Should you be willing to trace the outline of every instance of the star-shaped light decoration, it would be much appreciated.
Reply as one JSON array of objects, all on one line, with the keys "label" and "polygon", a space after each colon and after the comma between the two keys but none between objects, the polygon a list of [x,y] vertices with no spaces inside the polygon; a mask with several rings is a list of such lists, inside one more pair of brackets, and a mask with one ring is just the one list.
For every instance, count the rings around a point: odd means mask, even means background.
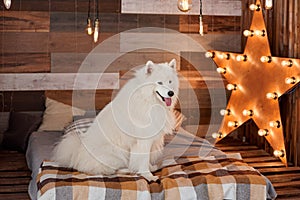
[{"label": "star-shaped light decoration", "polygon": [[255,4],[250,5],[249,9],[254,12],[250,30],[245,30],[243,35],[247,37],[247,42],[243,54],[217,51],[208,51],[206,55],[212,58],[218,67],[217,71],[222,74],[229,83],[226,87],[228,90],[232,90],[230,98],[227,107],[220,112],[224,117],[218,133],[212,135],[219,141],[251,118],[259,128],[258,134],[265,137],[274,150],[274,155],[278,157],[287,165],[286,152],[285,148],[283,131],[278,98],[288,91],[298,83],[300,79],[300,60],[296,59],[275,57],[272,56],[270,49],[260,1],[257,0]]}]

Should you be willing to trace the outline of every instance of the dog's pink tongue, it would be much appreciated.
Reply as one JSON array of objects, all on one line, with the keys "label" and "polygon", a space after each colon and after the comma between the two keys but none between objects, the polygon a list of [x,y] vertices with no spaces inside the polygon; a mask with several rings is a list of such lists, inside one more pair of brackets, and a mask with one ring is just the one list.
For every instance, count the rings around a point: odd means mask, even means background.
[{"label": "dog's pink tongue", "polygon": [[164,98],[165,102],[167,106],[170,106],[172,102],[171,98]]}]

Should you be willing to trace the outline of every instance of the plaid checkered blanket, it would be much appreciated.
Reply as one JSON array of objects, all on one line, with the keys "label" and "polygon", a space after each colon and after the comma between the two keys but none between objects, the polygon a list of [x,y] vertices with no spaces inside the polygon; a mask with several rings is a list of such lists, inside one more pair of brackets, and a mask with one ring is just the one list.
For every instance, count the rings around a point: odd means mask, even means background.
[{"label": "plaid checkered blanket", "polygon": [[[266,199],[275,199],[276,193],[269,180],[253,168],[244,163],[239,154],[225,154],[215,148],[206,141],[200,138],[192,138],[185,134],[177,134],[170,139],[166,141],[166,150],[163,158],[160,163],[160,168],[153,174],[160,177],[160,182],[148,182],[142,177],[136,175],[124,174],[117,174],[112,176],[90,175],[79,172],[75,170],[60,167],[55,163],[48,161],[44,161],[41,166],[37,181],[39,199],[54,199],[60,200],[77,199],[144,199],[204,199],[211,199],[215,200],[224,199],[251,199],[255,200]],[[178,150],[184,149],[180,156],[176,157]],[[190,142],[187,148],[186,142]]]}]

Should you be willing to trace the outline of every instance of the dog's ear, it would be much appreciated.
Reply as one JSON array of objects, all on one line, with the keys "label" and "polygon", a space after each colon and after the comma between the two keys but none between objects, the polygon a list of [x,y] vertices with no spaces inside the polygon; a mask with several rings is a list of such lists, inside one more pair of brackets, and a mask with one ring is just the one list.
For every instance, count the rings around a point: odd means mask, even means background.
[{"label": "dog's ear", "polygon": [[146,74],[151,74],[153,70],[153,65],[155,64],[151,61],[148,61],[146,64]]},{"label": "dog's ear", "polygon": [[177,60],[173,59],[169,62],[169,66],[175,70],[176,70],[176,61]]}]

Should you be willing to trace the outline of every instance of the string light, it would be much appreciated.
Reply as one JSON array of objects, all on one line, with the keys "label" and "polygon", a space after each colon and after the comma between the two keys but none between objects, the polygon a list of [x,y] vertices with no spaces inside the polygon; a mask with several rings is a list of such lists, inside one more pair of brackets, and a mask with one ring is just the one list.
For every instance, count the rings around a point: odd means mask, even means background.
[{"label": "string light", "polygon": [[235,84],[227,84],[227,87],[226,85],[227,90],[232,91],[233,90],[237,90],[237,85]]},{"label": "string light", "polygon": [[221,108],[220,113],[222,116],[228,115],[228,117],[231,113],[231,110],[229,109],[222,109]]},{"label": "string light", "polygon": [[217,72],[221,74],[225,74],[226,72],[226,68],[218,67],[216,70]]},{"label": "string light", "polygon": [[264,31],[266,30],[255,30],[254,33],[256,36],[260,36],[264,37],[266,32]]},{"label": "string light", "polygon": [[274,156],[277,157],[284,157],[284,150],[275,150],[273,153]]},{"label": "string light", "polygon": [[253,116],[254,113],[253,110],[249,110],[245,109],[244,111],[243,109],[243,115],[246,116],[251,116],[249,117]]},{"label": "string light", "polygon": [[250,10],[253,11],[260,11],[260,5],[252,4],[250,4],[249,7]]},{"label": "string light", "polygon": [[244,36],[247,37],[252,37],[254,35],[254,31],[252,30],[244,30],[243,33]]},{"label": "string light", "polygon": [[261,129],[258,131],[258,135],[264,137],[262,136],[267,136],[269,133],[268,129]]},{"label": "string light", "polygon": [[273,3],[272,0],[265,0],[265,8],[267,9],[271,9],[273,7]]},{"label": "string light", "polygon": [[230,54],[226,53],[222,53],[217,56],[221,59],[225,59],[229,60],[230,58]]},{"label": "string light", "polygon": [[276,100],[278,98],[278,94],[275,92],[271,93],[267,93],[266,96],[268,99],[272,99]]},{"label": "string light", "polygon": [[208,58],[214,58],[215,57],[215,53],[213,52],[209,52],[209,51],[205,53],[205,57]]},{"label": "string light", "polygon": [[237,61],[246,61],[247,60],[247,56],[245,55],[238,55],[236,58]]},{"label": "string light", "polygon": [[292,67],[293,63],[293,61],[291,60],[283,60],[281,63],[282,66],[285,67]]},{"label": "string light", "polygon": [[3,0],[5,8],[8,9],[10,9],[11,5],[11,0]]},{"label": "string light", "polygon": [[294,77],[289,77],[285,79],[285,83],[288,84],[295,84],[296,82],[296,78]]},{"label": "string light", "polygon": [[178,0],[177,5],[178,9],[183,12],[185,12],[189,11],[192,7],[192,0]]},{"label": "string light", "polygon": [[220,132],[216,132],[218,133],[214,133],[213,132],[212,137],[216,139],[218,138],[222,138],[223,136],[224,135]]},{"label": "string light", "polygon": [[280,128],[280,123],[277,119],[277,121],[273,121],[269,122],[270,127],[275,128]]},{"label": "string light", "polygon": [[260,58],[261,62],[266,63],[270,63],[272,61],[272,57],[270,56],[263,56]]},{"label": "string light", "polygon": [[238,125],[239,125],[237,121],[229,121],[227,125],[229,126],[227,127],[238,127]]}]

